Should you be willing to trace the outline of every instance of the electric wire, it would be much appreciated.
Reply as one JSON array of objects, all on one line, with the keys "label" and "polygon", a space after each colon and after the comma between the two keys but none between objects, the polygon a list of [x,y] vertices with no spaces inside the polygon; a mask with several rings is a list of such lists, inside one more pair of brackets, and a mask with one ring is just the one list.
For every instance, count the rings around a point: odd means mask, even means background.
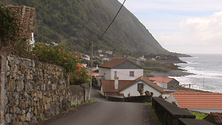
[{"label": "electric wire", "polygon": [[123,2],[120,8],[111,22],[106,29],[96,41],[100,40],[103,36],[108,30],[113,23],[120,12],[126,1],[127,0],[123,0],[125,1]]}]

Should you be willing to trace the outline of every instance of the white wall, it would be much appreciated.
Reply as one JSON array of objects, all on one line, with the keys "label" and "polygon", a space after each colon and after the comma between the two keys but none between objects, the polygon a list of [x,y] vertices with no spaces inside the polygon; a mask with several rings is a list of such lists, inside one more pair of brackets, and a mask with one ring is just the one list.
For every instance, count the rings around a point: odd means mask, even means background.
[{"label": "white wall", "polygon": [[126,89],[122,90],[123,91],[119,92],[125,94],[123,95],[127,97],[130,92],[130,96],[140,96],[140,93],[137,91],[138,83],[144,83],[144,94],[145,96],[145,91],[153,92],[153,96],[155,97],[159,97],[157,96],[161,95],[161,93],[155,89],[151,87],[147,84],[141,81],[140,81],[136,83]]},{"label": "white wall", "polygon": [[[134,80],[141,76],[143,76],[143,69],[111,69],[103,68],[99,68],[99,76],[104,76],[104,72],[105,73],[105,77],[103,77],[107,80],[114,80],[114,72],[117,71],[117,77],[119,77],[119,80]],[[134,71],[134,77],[130,77],[129,75],[130,71]]]},{"label": "white wall", "polygon": [[[105,76],[104,77],[106,80],[111,80],[111,69],[103,68],[99,68],[99,74],[100,78],[101,76]],[[104,74],[105,72],[105,75]]]},{"label": "white wall", "polygon": [[160,83],[155,81],[156,84],[161,87],[165,89],[167,89],[167,83]]},{"label": "white wall", "polygon": [[[114,72],[117,71],[117,77],[119,77],[119,80],[134,80],[141,76],[143,76],[143,69],[111,69],[111,80],[114,80]],[[130,76],[130,71],[134,71],[134,77],[130,77],[129,74]]]},{"label": "white wall", "polygon": [[174,96],[172,95],[171,95],[165,100],[171,103],[174,102],[176,103],[179,108],[179,105],[176,100]]}]

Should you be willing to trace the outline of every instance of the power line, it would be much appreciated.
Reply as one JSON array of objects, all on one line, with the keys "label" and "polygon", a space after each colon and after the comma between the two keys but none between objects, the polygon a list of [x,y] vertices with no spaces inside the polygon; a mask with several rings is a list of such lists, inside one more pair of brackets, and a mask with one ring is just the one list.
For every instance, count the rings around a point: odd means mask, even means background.
[{"label": "power line", "polygon": [[99,38],[98,37],[97,41],[103,37],[103,36],[108,30],[115,20],[121,10],[124,5],[124,3],[127,1],[125,0],[124,1],[121,6],[117,13],[109,25]]}]

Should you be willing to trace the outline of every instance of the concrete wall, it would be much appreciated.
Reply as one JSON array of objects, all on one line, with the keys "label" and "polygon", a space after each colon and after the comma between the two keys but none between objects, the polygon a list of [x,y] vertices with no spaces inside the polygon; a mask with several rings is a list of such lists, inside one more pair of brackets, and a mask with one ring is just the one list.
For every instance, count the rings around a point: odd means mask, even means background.
[{"label": "concrete wall", "polygon": [[[49,64],[45,64],[28,59],[20,58],[12,55],[8,56],[0,52],[0,61],[1,65],[0,70],[1,71],[0,78],[1,83],[0,88],[0,122],[1,125],[9,124],[18,125],[28,125],[37,123],[44,119],[48,119],[60,113],[69,109],[71,105],[71,99],[76,95],[70,91],[69,78],[64,72],[66,71],[61,67],[54,65]],[[83,85],[74,90],[77,96],[77,101],[72,103],[82,103],[82,100],[87,101],[90,97],[87,85]],[[78,93],[79,90],[83,90],[82,93]]]},{"label": "concrete wall", "polygon": [[[109,80],[114,80],[114,72],[117,71],[117,77],[119,77],[119,80],[134,80],[141,76],[143,76],[143,69],[111,69],[111,79],[106,79]],[[134,71],[134,77],[130,77],[130,71]]]},{"label": "concrete wall", "polygon": [[76,105],[85,103],[89,101],[91,96],[90,95],[90,88],[88,84],[84,84],[82,85],[70,85],[71,97],[71,105]]},{"label": "concrete wall", "polygon": [[[108,80],[114,80],[114,72],[117,71],[117,77],[119,77],[119,80],[134,80],[139,77],[142,76],[143,76],[143,69],[111,69],[103,68],[99,68],[99,76],[104,76],[105,79]],[[129,75],[130,71],[134,71],[134,77],[130,77]],[[105,72],[105,75],[104,74]]]},{"label": "concrete wall", "polygon": [[[101,76],[99,77],[104,76],[103,78],[108,80],[111,79],[111,69],[103,68],[99,68],[99,76]],[[101,79],[102,78],[100,78],[100,79]]]}]

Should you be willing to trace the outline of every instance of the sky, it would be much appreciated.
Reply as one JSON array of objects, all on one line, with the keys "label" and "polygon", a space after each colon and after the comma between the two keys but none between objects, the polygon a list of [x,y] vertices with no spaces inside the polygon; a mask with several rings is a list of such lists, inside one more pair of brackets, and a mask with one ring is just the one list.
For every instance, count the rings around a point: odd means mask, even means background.
[{"label": "sky", "polygon": [[[163,47],[169,51],[173,52],[189,54],[222,54],[222,0],[127,0],[124,6],[135,15],[161,45]],[[122,4],[124,0],[119,0]]]}]

